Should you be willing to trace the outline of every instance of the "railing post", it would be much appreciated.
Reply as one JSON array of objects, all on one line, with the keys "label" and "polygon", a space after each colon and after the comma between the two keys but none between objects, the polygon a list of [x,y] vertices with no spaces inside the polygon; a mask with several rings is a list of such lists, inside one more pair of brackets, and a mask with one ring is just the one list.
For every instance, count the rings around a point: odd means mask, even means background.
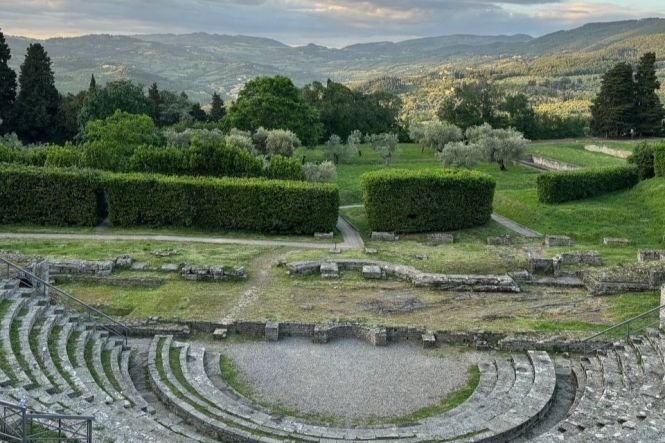
[{"label": "railing post", "polygon": [[88,419],[87,422],[87,443],[92,443],[92,420]]},{"label": "railing post", "polygon": [[23,443],[27,443],[27,432],[26,413],[26,409],[22,407],[21,414],[21,419],[22,437],[22,441]]}]

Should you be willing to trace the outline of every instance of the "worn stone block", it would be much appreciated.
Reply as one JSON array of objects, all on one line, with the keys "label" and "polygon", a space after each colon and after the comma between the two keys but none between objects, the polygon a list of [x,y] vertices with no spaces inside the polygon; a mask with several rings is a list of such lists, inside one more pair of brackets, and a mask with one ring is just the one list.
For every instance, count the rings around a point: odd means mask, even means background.
[{"label": "worn stone block", "polygon": [[181,268],[182,265],[178,264],[165,264],[160,267],[160,271],[163,272],[179,272]]},{"label": "worn stone block", "polygon": [[499,246],[509,246],[513,244],[513,241],[511,236],[507,235],[503,236],[495,237],[488,237],[487,239],[487,243],[488,245]]},{"label": "worn stone block", "polygon": [[375,328],[371,328],[368,335],[368,339],[370,343],[374,346],[387,346],[387,329],[384,327],[377,327]]},{"label": "worn stone block", "polygon": [[547,235],[545,238],[545,245],[548,247],[565,247],[572,246],[573,243],[570,237],[561,235]]},{"label": "worn stone block", "polygon": [[320,266],[321,277],[325,279],[334,279],[339,278],[339,268],[336,262],[323,262]]},{"label": "worn stone block", "polygon": [[367,265],[362,267],[362,274],[364,278],[369,279],[382,279],[383,277],[383,272],[379,266],[371,265]]},{"label": "worn stone block", "polygon": [[426,349],[430,349],[436,347],[436,337],[434,333],[430,331],[428,331],[423,334],[422,335],[422,339],[423,347]]},{"label": "worn stone block", "polygon": [[400,238],[394,234],[396,233],[388,232],[372,232],[371,236],[371,240],[374,241],[396,241]]},{"label": "worn stone block", "polygon": [[226,338],[227,336],[228,330],[225,328],[218,328],[216,329],[215,329],[212,335],[214,340],[221,340]]},{"label": "worn stone block", "polygon": [[267,322],[265,326],[265,340],[269,342],[274,342],[278,341],[279,337],[279,323],[275,322]]},{"label": "worn stone block", "polygon": [[132,257],[128,255],[124,255],[117,257],[115,260],[115,265],[116,267],[126,269],[131,267],[134,261]]},{"label": "worn stone block", "polygon": [[638,262],[645,262],[665,260],[665,250],[648,249],[646,250],[638,250]]},{"label": "worn stone block", "polygon": [[378,250],[374,248],[366,248],[365,251],[366,254],[369,255],[376,255],[378,254]]},{"label": "worn stone block", "polygon": [[432,246],[436,246],[444,244],[450,244],[454,243],[454,235],[447,233],[432,233],[427,235],[427,241],[428,245]]},{"label": "worn stone block", "polygon": [[629,239],[615,238],[604,238],[603,240],[603,244],[607,246],[622,246],[620,247],[628,246],[632,243]]},{"label": "worn stone block", "polygon": [[329,249],[329,253],[334,254],[341,254],[342,250],[340,249],[335,245]]},{"label": "worn stone block", "polygon": [[131,270],[136,271],[144,271],[148,267],[147,263],[143,262],[134,262],[131,266]]},{"label": "worn stone block", "polygon": [[531,274],[536,273],[542,273],[549,274],[554,272],[554,264],[552,259],[549,259],[538,257],[533,256],[528,258],[528,270]]},{"label": "worn stone block", "polygon": [[603,264],[602,257],[600,253],[596,251],[585,251],[587,252],[582,252],[562,253],[555,256],[554,261],[560,263],[561,265],[582,264],[590,265],[599,266]]},{"label": "worn stone block", "polygon": [[334,237],[334,233],[332,232],[322,233],[324,232],[318,232],[314,234],[314,237],[318,239],[331,239]]}]

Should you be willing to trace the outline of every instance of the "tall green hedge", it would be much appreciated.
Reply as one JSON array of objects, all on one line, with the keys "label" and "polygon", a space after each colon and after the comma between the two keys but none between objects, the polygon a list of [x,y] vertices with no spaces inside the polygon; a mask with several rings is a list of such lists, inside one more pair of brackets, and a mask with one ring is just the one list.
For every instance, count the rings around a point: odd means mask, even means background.
[{"label": "tall green hedge", "polygon": [[631,188],[639,182],[638,168],[634,166],[618,166],[620,167],[597,168],[582,169],[573,171],[557,172],[550,172],[539,175],[537,179],[537,188],[538,198],[541,203],[560,203],[588,198],[610,192]]},{"label": "tall green hedge", "polygon": [[27,223],[32,224],[65,226],[69,225],[82,226],[96,226],[100,219],[100,182],[98,174],[88,171],[54,169],[13,165],[0,166],[0,223],[4,224]]},{"label": "tall green hedge", "polygon": [[655,176],[660,177],[665,177],[665,144],[661,144],[654,147],[654,170]]},{"label": "tall green hedge", "polygon": [[103,183],[108,204],[110,222],[117,226],[165,226],[196,227],[208,229],[239,230],[269,233],[307,234],[332,231],[335,227],[338,213],[339,197],[337,188],[333,185],[286,181],[277,181],[255,178],[247,179],[229,178],[175,177],[141,174],[121,174],[105,173]]},{"label": "tall green hedge", "polygon": [[491,176],[477,172],[462,170],[419,170],[387,169],[366,173],[361,177],[365,206],[370,227],[374,231],[421,232],[451,230],[483,225],[491,219],[492,205],[496,182]]}]

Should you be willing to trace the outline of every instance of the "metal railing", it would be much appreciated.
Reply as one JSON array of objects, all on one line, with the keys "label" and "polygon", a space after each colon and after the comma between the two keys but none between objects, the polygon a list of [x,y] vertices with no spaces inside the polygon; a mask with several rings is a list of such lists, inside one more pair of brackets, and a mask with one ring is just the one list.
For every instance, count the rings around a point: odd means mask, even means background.
[{"label": "metal railing", "polygon": [[0,400],[0,440],[11,442],[32,443],[43,442],[62,443],[77,442],[92,443],[92,423],[95,418],[88,416],[80,416],[38,413],[30,411],[27,407]]},{"label": "metal railing", "polygon": [[629,319],[616,324],[582,340],[583,348],[587,354],[612,346],[613,342],[619,340],[628,338],[632,335],[642,335],[648,328],[660,325],[660,314],[665,308],[665,304],[649,310]]},{"label": "metal railing", "polygon": [[114,335],[122,337],[126,346],[131,332],[130,327],[116,320],[59,288],[45,281],[31,272],[1,257],[0,258],[0,265],[5,264],[7,271],[7,277],[18,279],[25,283],[29,283],[35,289],[41,291],[42,295],[50,297],[51,301],[55,303],[59,302],[58,297],[61,297],[73,305],[83,309],[91,321],[94,316],[97,323],[96,326]]}]

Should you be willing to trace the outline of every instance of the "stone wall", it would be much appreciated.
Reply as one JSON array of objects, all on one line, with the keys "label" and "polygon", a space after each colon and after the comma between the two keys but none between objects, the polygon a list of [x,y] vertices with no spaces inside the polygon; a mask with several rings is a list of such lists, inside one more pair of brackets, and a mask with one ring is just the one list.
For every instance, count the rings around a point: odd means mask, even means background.
[{"label": "stone wall", "polygon": [[83,260],[61,259],[48,259],[51,275],[58,275],[62,274],[79,275],[108,276],[113,272],[114,265],[114,261],[91,261]]},{"label": "stone wall", "polygon": [[183,266],[180,272],[183,279],[191,281],[243,281],[247,279],[247,276],[244,267],[238,266],[232,268],[217,266]]},{"label": "stone wall", "polygon": [[662,284],[665,284],[665,262],[650,262],[633,264],[605,269],[593,270],[587,270],[580,273],[581,278],[591,295],[597,296],[601,296],[625,293],[630,292],[644,292],[660,290]]},{"label": "stone wall", "polygon": [[548,158],[539,156],[530,156],[529,161],[535,165],[544,169],[559,171],[569,171],[579,169],[579,167],[568,163]]},{"label": "stone wall", "polygon": [[320,260],[293,262],[286,265],[289,275],[310,275],[321,271],[321,263],[335,263],[339,270],[361,270],[366,266],[377,266],[389,277],[393,277],[410,282],[418,287],[426,287],[434,289],[445,290],[488,292],[520,292],[520,288],[509,275],[452,275],[429,273],[423,272],[411,266],[400,265],[375,260],[353,259],[339,259],[337,260]]},{"label": "stone wall", "polygon": [[75,282],[81,282],[94,284],[124,287],[157,287],[162,285],[165,281],[164,279],[151,277],[139,277],[135,278],[131,277],[120,277],[106,276],[86,275],[60,274],[53,277],[56,284]]},{"label": "stone wall", "polygon": [[600,153],[611,156],[619,158],[626,159],[632,155],[633,152],[624,150],[611,148],[606,146],[587,145],[583,148],[587,151],[591,152]]}]

